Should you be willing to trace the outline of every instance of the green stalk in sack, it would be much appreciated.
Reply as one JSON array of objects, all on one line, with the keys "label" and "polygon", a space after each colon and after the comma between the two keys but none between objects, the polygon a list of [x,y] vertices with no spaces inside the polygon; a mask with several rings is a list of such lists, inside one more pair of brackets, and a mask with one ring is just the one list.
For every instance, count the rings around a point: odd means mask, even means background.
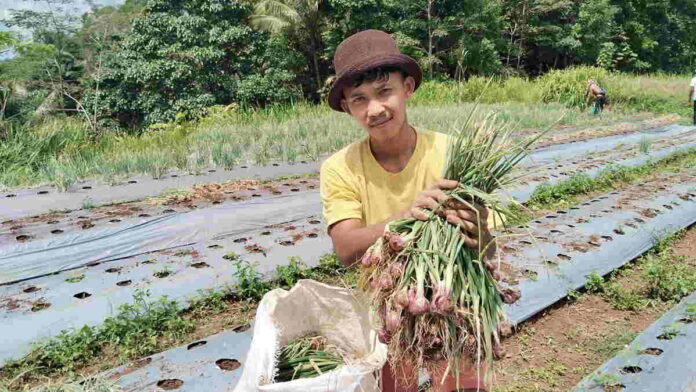
[{"label": "green stalk in sack", "polygon": [[309,378],[316,377],[332,370],[342,365],[344,362],[336,347],[328,343],[326,338],[310,334],[294,339],[281,349],[277,361],[275,382],[285,382],[303,378]]},{"label": "green stalk in sack", "polygon": [[[501,356],[500,335],[510,330],[510,326],[502,306],[504,302],[511,303],[520,298],[519,290],[501,287],[498,266],[484,257],[488,249],[466,247],[462,228],[450,224],[436,211],[430,211],[428,219],[424,221],[411,218],[393,221],[387,225],[384,236],[368,249],[361,260],[362,267],[361,287],[370,293],[374,307],[378,310],[384,324],[379,331],[380,340],[389,345],[390,363],[412,363],[419,368],[444,359],[456,376],[462,360],[489,363],[494,356]],[[460,209],[467,207],[476,213],[478,222],[485,221],[489,210],[503,222],[512,213],[493,192],[515,180],[510,173],[527,154],[531,144],[537,139],[515,140],[504,125],[497,125],[491,115],[475,127],[471,125],[472,112],[464,125],[452,139],[442,177],[460,183],[456,188],[446,192],[449,198],[441,207],[445,209]]]}]

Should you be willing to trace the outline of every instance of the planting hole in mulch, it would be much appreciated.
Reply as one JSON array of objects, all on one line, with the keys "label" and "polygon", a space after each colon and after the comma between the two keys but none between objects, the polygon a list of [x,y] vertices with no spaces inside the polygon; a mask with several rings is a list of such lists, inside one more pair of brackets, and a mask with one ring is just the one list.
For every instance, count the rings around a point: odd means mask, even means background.
[{"label": "planting hole in mulch", "polygon": [[62,234],[63,232],[63,230],[57,229],[53,230],[50,232],[53,234]]},{"label": "planting hole in mulch", "polygon": [[558,256],[557,257],[562,260],[571,260],[571,257],[565,254],[560,253],[556,255]]},{"label": "planting hole in mulch", "polygon": [[638,366],[626,366],[621,369],[621,373],[626,374],[636,374],[641,372],[642,370],[643,369]]},{"label": "planting hole in mulch", "polygon": [[669,210],[671,210],[674,208],[671,206],[666,204],[662,206]]},{"label": "planting hole in mulch", "polygon": [[279,242],[279,244],[283,246],[292,246],[296,243],[290,240],[284,240]]},{"label": "planting hole in mulch", "polygon": [[550,219],[554,219],[558,217],[555,215],[548,215],[544,218]]},{"label": "planting hole in mulch", "polygon": [[85,222],[81,222],[81,228],[85,230],[91,228],[95,226],[91,221],[83,221]]},{"label": "planting hole in mulch", "polygon": [[530,245],[533,243],[530,241],[526,240],[522,240],[518,242],[520,242],[520,244],[528,245]]},{"label": "planting hole in mulch", "polygon": [[74,295],[72,296],[79,299],[83,299],[87,298],[91,296],[91,294],[86,292],[81,292]]},{"label": "planting hole in mulch", "polygon": [[48,221],[47,224],[56,224],[60,222],[56,220],[51,220],[53,221]]},{"label": "planting hole in mulch", "polygon": [[105,270],[106,273],[116,273],[121,271],[121,267],[113,267]]},{"label": "planting hole in mulch", "polygon": [[8,198],[12,198],[17,196],[14,194],[9,194],[5,196]]},{"label": "planting hole in mulch", "polygon": [[172,178],[176,178],[179,176],[176,174],[172,174],[171,176]]},{"label": "planting hole in mulch", "polygon": [[562,214],[567,214],[567,212],[563,210],[559,210],[555,213]]},{"label": "planting hole in mulch", "polygon": [[298,188],[291,188],[290,190],[293,192],[297,192],[301,190]]},{"label": "planting hole in mulch", "polygon": [[196,268],[201,268],[210,267],[210,265],[204,262],[198,262],[190,265],[193,267]]},{"label": "planting hole in mulch", "polygon": [[127,182],[130,184],[134,184],[138,182],[135,180],[131,180]]},{"label": "planting hole in mulch", "polygon": [[601,244],[595,241],[588,241],[588,244],[596,247],[600,247],[601,245]]},{"label": "planting hole in mulch", "polygon": [[201,341],[198,341],[190,344],[187,346],[187,350],[190,350],[194,348],[202,346],[208,343],[204,340]]},{"label": "planting hole in mulch", "polygon": [[634,218],[634,221],[640,223],[645,223],[645,220],[644,220],[640,218]]},{"label": "planting hole in mulch", "polygon": [[16,237],[16,240],[20,242],[23,242],[28,240],[31,239],[31,236],[27,235],[20,235]]},{"label": "planting hole in mulch", "polygon": [[694,321],[691,319],[686,318],[682,318],[676,321],[679,323],[684,324],[690,324]]},{"label": "planting hole in mulch", "polygon": [[93,188],[90,186],[83,186],[82,189],[85,190],[89,190]]},{"label": "planting hole in mulch", "polygon": [[223,359],[219,359],[215,362],[216,364],[221,370],[226,371],[233,371],[240,368],[241,364],[238,360],[234,359],[230,359],[224,358]]},{"label": "planting hole in mulch", "polygon": [[574,228],[577,226],[570,224],[565,225],[570,228]]},{"label": "planting hole in mulch", "polygon": [[570,207],[570,210],[578,210],[581,208],[577,207]]},{"label": "planting hole in mulch", "polygon": [[318,234],[316,233],[311,233],[307,234],[307,237],[310,238],[317,238],[318,236]]},{"label": "planting hole in mulch", "polygon": [[664,333],[658,336],[657,335],[657,339],[662,340],[671,340],[675,337],[674,334],[668,333]]},{"label": "planting hole in mulch", "polygon": [[45,190],[37,192],[37,194],[42,195],[48,194],[50,192],[48,191]]},{"label": "planting hole in mulch", "polygon": [[241,166],[240,167],[240,168],[245,169],[249,168],[247,167],[249,166],[243,165]]},{"label": "planting hole in mulch", "polygon": [[96,262],[91,262],[86,264],[85,266],[88,267],[92,267],[97,266],[101,264],[101,262],[98,262],[94,261]]},{"label": "planting hole in mulch", "polygon": [[276,167],[281,166],[277,163],[273,163],[272,166]]},{"label": "planting hole in mulch", "polygon": [[130,280],[125,280],[123,281],[117,282],[116,285],[122,287],[131,285],[132,281]]},{"label": "planting hole in mulch", "polygon": [[551,230],[550,229],[550,233],[559,234],[563,234],[563,232],[559,230],[555,229]]},{"label": "planting hole in mulch", "polygon": [[263,231],[265,232],[261,232],[260,234],[266,236],[271,234],[271,232],[269,231]]},{"label": "planting hole in mulch", "polygon": [[603,235],[602,237],[601,235],[601,238],[607,241],[612,241],[613,239],[613,237],[607,235]]},{"label": "planting hole in mulch", "polygon": [[181,380],[177,379],[163,379],[165,380],[160,380],[157,382],[157,386],[162,389],[165,390],[174,390],[179,388],[185,383]]},{"label": "planting hole in mulch", "polygon": [[648,348],[641,351],[640,354],[645,355],[660,355],[664,352],[662,349],[658,348]]},{"label": "planting hole in mulch", "polygon": [[171,272],[167,270],[161,270],[153,273],[153,276],[159,278],[164,278],[171,275]]},{"label": "planting hole in mulch", "polygon": [[615,233],[619,235],[624,235],[625,233],[622,229],[618,228],[613,230],[614,232]]},{"label": "planting hole in mulch", "polygon": [[315,185],[309,185],[308,188],[311,189],[315,189]]},{"label": "planting hole in mulch", "polygon": [[144,213],[143,214],[139,214],[138,217],[144,218],[148,217],[152,216],[151,215]]},{"label": "planting hole in mulch", "polygon": [[51,306],[51,304],[47,302],[39,301],[40,302],[35,302],[32,306],[31,311],[33,312],[37,312],[41,310],[45,309]]},{"label": "planting hole in mulch", "polygon": [[262,253],[265,257],[266,255],[266,249],[262,247],[257,244],[252,244],[254,245],[249,245],[245,246],[245,250],[250,253]]},{"label": "planting hole in mulch", "polygon": [[222,246],[215,244],[208,246],[209,249],[218,249],[222,248]]},{"label": "planting hole in mulch", "polygon": [[243,332],[244,332],[250,329],[250,324],[244,324],[233,328],[233,331],[238,333]]},{"label": "planting hole in mulch", "polygon": [[536,221],[533,221],[533,223],[541,224],[542,222],[538,220],[534,220]]},{"label": "planting hole in mulch", "polygon": [[142,261],[142,264],[155,264],[157,260],[151,259],[149,260]]},{"label": "planting hole in mulch", "polygon": [[606,392],[612,392],[619,391],[625,388],[625,385],[621,384],[614,384],[610,385],[607,385],[602,387],[602,389]]},{"label": "planting hole in mulch", "polygon": [[222,201],[216,200],[212,202],[213,205],[217,205],[222,204]]},{"label": "planting hole in mulch", "polygon": [[40,290],[38,287],[34,286],[30,286],[25,288],[22,290],[24,293],[32,293],[36,292]]},{"label": "planting hole in mulch", "polygon": [[211,169],[207,171],[210,173],[213,173],[217,171],[213,169]]},{"label": "planting hole in mulch", "polygon": [[252,197],[261,197],[261,195],[259,194],[252,194]]},{"label": "planting hole in mulch", "polygon": [[177,212],[173,209],[167,209],[163,210],[163,213],[172,213]]},{"label": "planting hole in mulch", "polygon": [[248,238],[247,238],[241,237],[243,238],[239,238],[232,241],[235,243],[244,243],[248,241]]},{"label": "planting hole in mulch", "polygon": [[119,219],[112,219],[108,221],[111,223],[118,223],[122,221]]},{"label": "planting hole in mulch", "polygon": [[[306,184],[309,182],[305,180],[303,180],[298,181],[302,184]],[[304,161],[303,163],[305,163]]]},{"label": "planting hole in mulch", "polygon": [[312,220],[310,220],[309,223],[314,225],[322,223],[318,220],[314,219]]}]

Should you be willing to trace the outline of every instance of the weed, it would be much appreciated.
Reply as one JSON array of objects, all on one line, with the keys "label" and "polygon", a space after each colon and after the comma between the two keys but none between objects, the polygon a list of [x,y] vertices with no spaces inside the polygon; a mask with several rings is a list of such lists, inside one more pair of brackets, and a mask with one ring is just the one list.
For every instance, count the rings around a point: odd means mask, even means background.
[{"label": "weed", "polygon": [[181,257],[191,256],[195,251],[191,249],[182,249],[184,250],[180,250],[174,253],[174,256]]},{"label": "weed", "polygon": [[650,147],[651,143],[651,140],[644,136],[640,139],[639,145],[639,149],[640,153],[644,154],[648,154],[649,152]]},{"label": "weed", "polygon": [[608,373],[606,373],[597,375],[593,378],[593,382],[598,386],[604,389],[604,391],[613,391],[621,389],[621,385],[620,379],[617,375]]},{"label": "weed", "polygon": [[223,256],[223,259],[231,261],[238,261],[240,258],[240,254],[239,256],[236,252],[230,251],[232,252],[229,252]]},{"label": "weed", "polygon": [[262,280],[262,275],[255,270],[256,264],[252,264],[247,261],[239,260],[235,262],[236,271],[232,274],[236,279],[234,287],[237,298],[244,300],[259,300],[264,294],[272,289],[271,285],[269,283]]},{"label": "weed", "polygon": [[188,312],[198,315],[219,314],[223,312],[227,307],[225,300],[230,296],[230,292],[226,292],[211,290],[206,291],[201,291],[198,296],[190,301],[187,311]]},{"label": "weed", "polygon": [[154,272],[153,275],[155,277],[160,278],[164,278],[171,275],[172,273],[172,271],[167,267],[165,267],[160,270]]},{"label": "weed", "polygon": [[582,293],[578,291],[573,289],[569,289],[567,292],[567,298],[569,302],[576,302],[582,295]]},{"label": "weed", "polygon": [[78,274],[80,275],[73,276],[65,279],[66,282],[71,283],[75,283],[79,282],[84,279],[85,275],[83,274]]},{"label": "weed", "polygon": [[648,283],[648,287],[649,295],[653,298],[665,301],[678,301],[685,296],[696,290],[696,270],[685,262],[686,258],[673,256],[670,251],[663,251],[655,255],[651,255],[646,258],[644,270],[644,277]]},{"label": "weed", "polygon": [[638,334],[620,324],[615,330],[610,332],[608,335],[592,336],[589,340],[585,342],[590,348],[593,353],[596,354],[599,360],[605,360],[614,356],[626,347],[630,343],[634,340],[637,335]]},{"label": "weed", "polygon": [[92,199],[90,198],[84,198],[82,202],[82,209],[91,209],[95,207],[95,205]]},{"label": "weed", "polygon": [[657,338],[668,340],[670,340],[678,336],[683,335],[684,335],[684,333],[679,324],[673,323],[669,325],[667,325],[662,327],[662,334]]},{"label": "weed", "polygon": [[696,303],[690,303],[686,305],[685,314],[684,312],[685,320],[692,322],[696,322]]},{"label": "weed", "polygon": [[588,292],[593,293],[599,293],[603,292],[604,286],[604,278],[596,273],[597,272],[593,272],[587,275],[587,280],[585,284],[585,288]]},{"label": "weed", "polygon": [[296,284],[298,280],[308,278],[310,275],[305,264],[298,258],[294,257],[290,257],[288,265],[282,266],[277,266],[276,269],[277,276],[281,287],[290,288]]},{"label": "weed", "polygon": [[645,308],[650,303],[638,293],[628,290],[623,289],[621,286],[615,283],[607,283],[603,289],[605,298],[609,300],[613,307],[618,310],[636,311]]}]

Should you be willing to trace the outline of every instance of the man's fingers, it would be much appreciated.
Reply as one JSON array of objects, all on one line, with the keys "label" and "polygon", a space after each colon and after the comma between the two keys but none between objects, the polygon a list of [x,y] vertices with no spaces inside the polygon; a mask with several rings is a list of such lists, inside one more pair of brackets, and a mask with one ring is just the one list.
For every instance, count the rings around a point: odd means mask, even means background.
[{"label": "man's fingers", "polygon": [[461,235],[463,239],[466,246],[472,248],[477,248],[478,246],[478,241],[474,239],[463,233]]},{"label": "man's fingers", "polygon": [[427,188],[431,190],[438,189],[452,189],[456,188],[459,184],[457,181],[444,179],[436,183],[432,184]]},{"label": "man's fingers", "polygon": [[429,215],[421,208],[417,207],[413,207],[411,210],[411,214],[413,218],[424,221],[428,219]]}]

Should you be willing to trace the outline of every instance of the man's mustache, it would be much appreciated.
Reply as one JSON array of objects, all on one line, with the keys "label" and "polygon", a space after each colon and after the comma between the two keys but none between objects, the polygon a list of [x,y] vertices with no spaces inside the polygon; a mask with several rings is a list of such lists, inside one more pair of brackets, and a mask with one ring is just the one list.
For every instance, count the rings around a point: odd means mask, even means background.
[{"label": "man's mustache", "polygon": [[388,117],[384,116],[386,117],[382,117],[375,119],[371,120],[368,124],[370,126],[376,126],[388,121],[392,118],[390,117]]}]

